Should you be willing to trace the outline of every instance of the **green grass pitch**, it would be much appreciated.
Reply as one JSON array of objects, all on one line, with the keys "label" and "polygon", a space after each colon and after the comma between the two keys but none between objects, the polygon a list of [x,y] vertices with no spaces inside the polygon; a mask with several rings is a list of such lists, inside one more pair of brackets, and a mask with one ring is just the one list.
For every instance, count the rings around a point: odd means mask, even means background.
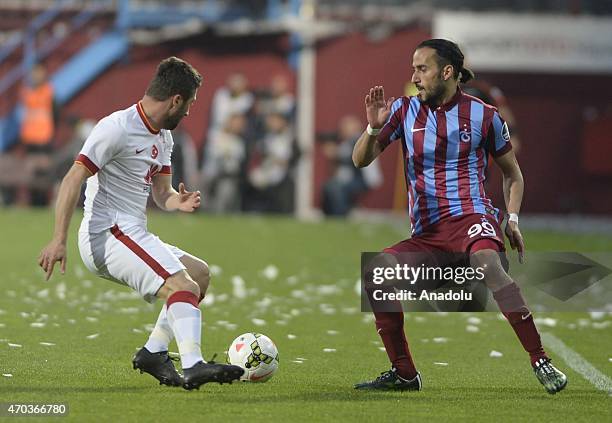
[{"label": "green grass pitch", "polygon": [[[361,313],[355,286],[359,276],[359,252],[376,251],[405,237],[406,233],[390,225],[343,222],[301,223],[285,218],[198,216],[152,213],[148,228],[166,241],[207,260],[216,270],[209,293],[214,302],[203,307],[203,355],[223,354],[236,335],[250,330],[270,335],[280,350],[280,369],[272,380],[264,384],[204,385],[198,392],[160,386],[154,379],[131,369],[131,358],[136,348],[142,346],[162,304],[148,305],[125,288],[93,276],[82,265],[76,246],[76,231],[81,215],[74,216],[69,243],[69,261],[66,276],[57,273],[46,283],[35,259],[51,234],[52,214],[48,211],[0,210],[0,232],[2,239],[0,290],[0,374],[0,391],[0,402],[68,403],[68,419],[78,421],[273,421],[281,419],[288,421],[415,421],[605,421],[610,417],[612,400],[552,354],[555,363],[569,375],[569,387],[559,395],[549,396],[535,379],[527,358],[509,325],[495,313],[453,314],[415,313],[406,317],[406,328],[413,355],[425,383],[422,393],[355,393],[351,384],[377,375],[390,367],[369,314]],[[558,324],[540,329],[552,333],[606,375],[612,374],[610,314],[594,321],[588,313],[548,313]],[[612,251],[612,239],[601,236],[579,236],[526,231],[525,236],[528,249]],[[244,280],[248,295],[244,299],[233,296],[232,278],[239,276]],[[465,331],[470,317],[479,332]],[[491,350],[502,352],[502,358],[489,357]]]}]

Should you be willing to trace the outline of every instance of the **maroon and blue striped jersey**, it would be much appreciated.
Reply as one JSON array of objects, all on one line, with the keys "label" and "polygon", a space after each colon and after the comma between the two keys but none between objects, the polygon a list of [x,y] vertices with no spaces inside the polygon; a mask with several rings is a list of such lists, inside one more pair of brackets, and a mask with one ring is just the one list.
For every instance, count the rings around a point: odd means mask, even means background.
[{"label": "maroon and blue striped jersey", "polygon": [[496,108],[458,90],[451,101],[434,109],[420,102],[417,97],[401,97],[393,102],[389,118],[377,137],[377,141],[383,149],[396,140],[401,140],[404,162],[406,182],[408,189],[410,214],[413,234],[419,234],[430,225],[450,217],[474,213],[500,215],[485,193],[484,184],[488,155],[499,156],[511,150],[510,136],[507,125],[500,116]]}]

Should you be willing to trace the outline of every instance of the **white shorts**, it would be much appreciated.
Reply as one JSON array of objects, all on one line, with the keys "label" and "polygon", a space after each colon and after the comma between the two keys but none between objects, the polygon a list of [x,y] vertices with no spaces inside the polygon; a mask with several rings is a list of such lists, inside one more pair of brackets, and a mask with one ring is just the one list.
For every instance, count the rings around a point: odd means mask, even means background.
[{"label": "white shorts", "polygon": [[123,227],[115,226],[102,232],[96,233],[79,232],[79,249],[82,260],[88,269],[99,276],[132,288],[142,296],[146,301],[151,303],[155,301],[155,295],[167,278],[186,268],[179,260],[186,253],[178,248],[163,242],[156,236],[150,233],[141,225],[131,225],[127,224]]}]

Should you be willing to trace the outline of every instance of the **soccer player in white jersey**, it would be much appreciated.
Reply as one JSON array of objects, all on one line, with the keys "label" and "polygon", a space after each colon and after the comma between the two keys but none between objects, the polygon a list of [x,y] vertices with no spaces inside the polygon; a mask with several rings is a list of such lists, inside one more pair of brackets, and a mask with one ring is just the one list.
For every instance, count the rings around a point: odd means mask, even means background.
[{"label": "soccer player in white jersey", "polygon": [[[79,230],[78,245],[83,262],[94,274],[133,288],[149,303],[160,297],[165,301],[149,340],[133,357],[133,368],[149,373],[163,384],[193,389],[212,381],[223,383],[239,379],[243,372],[241,367],[204,362],[201,352],[201,316],[199,306],[209,284],[209,270],[204,261],[162,241],[147,230],[146,205],[150,192],[157,206],[166,211],[194,212],[200,205],[200,192],[188,192],[182,182],[177,193],[171,184],[171,155],[173,144],[171,132],[189,111],[202,81],[201,75],[189,63],[171,56],[161,62],[142,99],[127,109],[115,112],[99,121],[87,139],[74,164],[62,181],[55,210],[55,230],[52,240],[39,255],[39,264],[46,273],[47,280],[51,277],[56,262],[60,262],[61,272],[65,272],[67,256],[66,251],[69,224],[78,199],[82,183],[87,180],[84,217]],[[177,341],[184,377],[177,372],[168,355],[168,345],[174,337]]]}]

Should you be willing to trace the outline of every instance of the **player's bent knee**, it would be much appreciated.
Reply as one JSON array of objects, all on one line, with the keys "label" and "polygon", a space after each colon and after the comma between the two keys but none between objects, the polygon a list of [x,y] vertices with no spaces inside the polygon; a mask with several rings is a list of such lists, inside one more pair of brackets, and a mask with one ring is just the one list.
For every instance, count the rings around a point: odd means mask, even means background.
[{"label": "player's bent knee", "polygon": [[188,273],[194,281],[199,285],[201,293],[204,295],[210,283],[210,272],[208,266],[205,262],[200,262],[195,268]]},{"label": "player's bent knee", "polygon": [[474,252],[470,256],[470,263],[473,268],[481,268],[484,275],[484,283],[494,292],[511,283],[512,283],[512,280],[506,272],[501,262],[498,252],[491,249],[485,249]]},{"label": "player's bent knee", "polygon": [[200,298],[200,287],[185,271],[181,271],[176,273],[168,278],[164,284],[164,293],[166,298],[176,292],[181,291],[188,291]]}]

